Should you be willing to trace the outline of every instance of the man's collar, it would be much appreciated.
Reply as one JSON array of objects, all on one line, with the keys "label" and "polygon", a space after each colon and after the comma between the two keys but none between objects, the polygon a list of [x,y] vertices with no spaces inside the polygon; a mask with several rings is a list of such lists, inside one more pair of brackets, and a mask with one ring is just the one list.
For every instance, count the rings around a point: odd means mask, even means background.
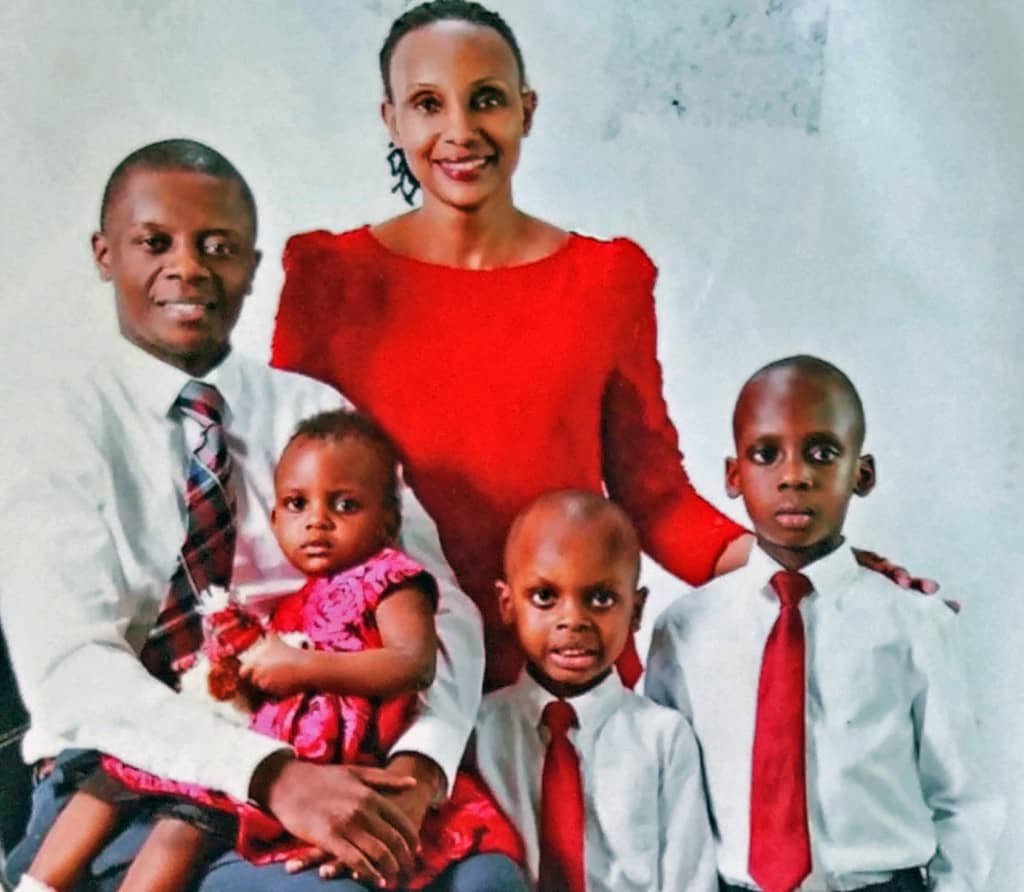
[{"label": "man's collar", "polygon": [[214,385],[221,391],[226,403],[226,422],[230,423],[233,398],[240,393],[240,374],[239,363],[234,350],[230,350],[216,366],[203,376],[192,376],[147,352],[122,336],[118,336],[111,348],[110,359],[118,369],[120,378],[135,404],[143,411],[151,412],[164,419],[169,416],[182,389],[189,380],[200,380]]}]

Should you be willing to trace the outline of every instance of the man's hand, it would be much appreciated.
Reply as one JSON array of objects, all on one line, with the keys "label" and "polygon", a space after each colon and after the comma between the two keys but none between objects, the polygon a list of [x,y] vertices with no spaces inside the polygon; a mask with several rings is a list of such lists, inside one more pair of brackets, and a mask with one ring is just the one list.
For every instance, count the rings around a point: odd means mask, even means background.
[{"label": "man's hand", "polygon": [[266,636],[241,655],[239,677],[258,689],[276,698],[283,698],[308,689],[303,669],[306,652],[301,649],[287,644],[274,632],[268,632]]},{"label": "man's hand", "polygon": [[[392,758],[385,771],[395,777],[416,777],[416,785],[399,788],[391,785],[378,787],[378,792],[401,810],[418,831],[430,806],[444,789],[444,777],[439,767],[432,761],[422,756],[409,753],[401,753]],[[358,880],[371,879],[378,883],[378,878],[370,876],[344,858],[333,858],[322,849],[311,846],[309,850],[294,857],[285,863],[286,870],[292,874],[319,865],[319,875],[326,879],[349,875]]]},{"label": "man's hand", "polygon": [[334,876],[342,868],[379,886],[390,886],[412,869],[418,840],[418,826],[389,795],[411,790],[417,786],[416,777],[385,769],[353,766],[325,766],[300,761],[283,752],[267,758],[256,771],[251,786],[252,799],[265,807],[296,837],[312,845],[311,851],[329,856],[326,867],[333,865]]}]

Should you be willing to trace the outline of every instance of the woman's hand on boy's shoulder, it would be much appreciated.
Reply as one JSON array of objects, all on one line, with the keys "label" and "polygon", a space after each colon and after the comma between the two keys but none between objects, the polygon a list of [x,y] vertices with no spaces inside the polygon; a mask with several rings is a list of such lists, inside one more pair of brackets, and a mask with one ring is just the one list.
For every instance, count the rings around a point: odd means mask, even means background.
[{"label": "woman's hand on boy's shoulder", "polygon": [[[906,568],[872,551],[854,548],[853,552],[858,563],[865,568],[882,574],[904,589],[915,590],[927,595],[935,594],[939,590],[940,586],[938,582],[926,577],[913,577]],[[945,599],[947,606],[955,612],[960,612],[960,605],[957,601]]]}]

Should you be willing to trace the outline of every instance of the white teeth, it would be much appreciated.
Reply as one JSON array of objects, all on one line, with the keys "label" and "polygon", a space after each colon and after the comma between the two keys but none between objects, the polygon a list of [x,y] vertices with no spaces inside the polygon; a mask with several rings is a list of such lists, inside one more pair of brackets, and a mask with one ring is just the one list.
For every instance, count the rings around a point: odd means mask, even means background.
[{"label": "white teeth", "polygon": [[160,305],[165,309],[176,316],[193,318],[206,312],[210,308],[206,304],[167,302]]},{"label": "white teeth", "polygon": [[441,163],[448,167],[458,170],[468,170],[479,169],[487,163],[487,158],[477,158],[458,161],[443,161]]}]

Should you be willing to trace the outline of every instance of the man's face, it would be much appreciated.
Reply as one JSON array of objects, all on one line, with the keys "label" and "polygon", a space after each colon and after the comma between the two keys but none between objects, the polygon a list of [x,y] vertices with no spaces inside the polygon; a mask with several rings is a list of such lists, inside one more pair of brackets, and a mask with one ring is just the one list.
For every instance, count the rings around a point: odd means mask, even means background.
[{"label": "man's face", "polygon": [[103,280],[113,282],[121,333],[141,349],[192,375],[203,375],[223,357],[260,258],[254,247],[254,223],[236,181],[193,172],[136,167],[126,174],[107,209],[103,231],[93,235],[93,255]]},{"label": "man's face", "polygon": [[638,556],[625,547],[609,547],[610,536],[603,525],[614,522],[604,515],[581,522],[542,513],[532,515],[509,548],[507,580],[498,584],[500,609],[503,621],[513,629],[535,677],[551,692],[562,697],[582,693],[603,679],[625,647],[630,630],[638,626],[645,595],[636,585]]},{"label": "man's face", "polygon": [[749,383],[741,396],[735,416],[736,457],[726,460],[726,485],[730,497],[742,496],[761,546],[784,565],[795,569],[835,549],[842,541],[842,529],[851,494],[867,495],[874,481],[873,459],[859,454],[864,425],[852,398],[832,376],[813,374],[786,367],[771,371]]}]

